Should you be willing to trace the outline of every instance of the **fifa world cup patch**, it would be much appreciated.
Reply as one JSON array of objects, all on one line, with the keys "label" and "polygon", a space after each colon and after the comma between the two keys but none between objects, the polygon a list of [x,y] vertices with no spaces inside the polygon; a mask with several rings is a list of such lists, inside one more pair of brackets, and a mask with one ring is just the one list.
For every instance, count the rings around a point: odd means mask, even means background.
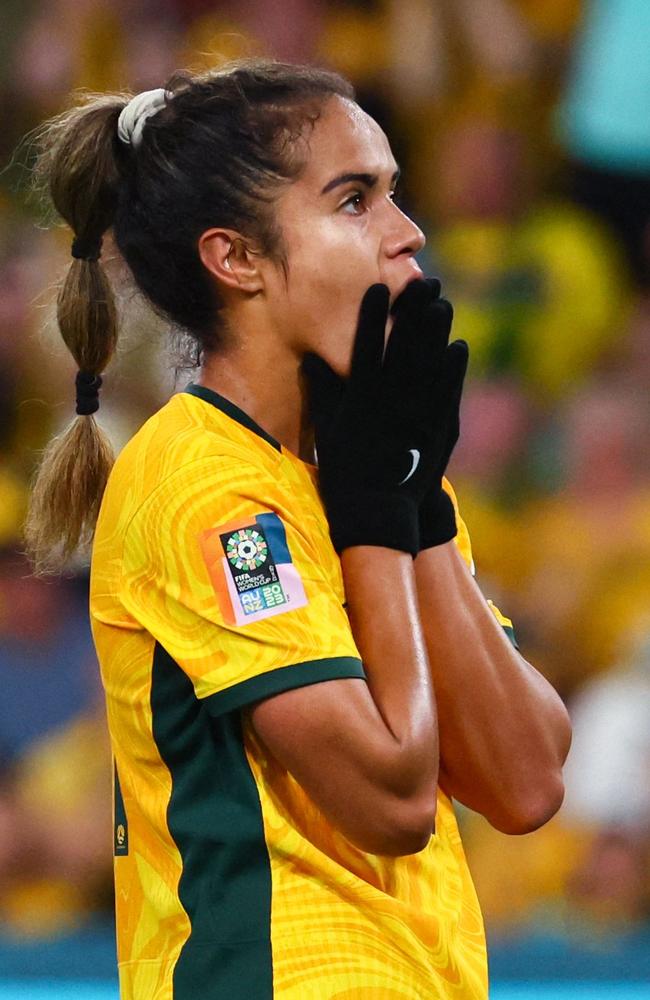
[{"label": "fifa world cup patch", "polygon": [[217,595],[224,620],[229,624],[242,625],[305,606],[307,600],[302,582],[291,558],[282,521],[276,514],[262,513],[242,521],[233,522],[210,529],[201,536],[200,542],[209,573]]}]

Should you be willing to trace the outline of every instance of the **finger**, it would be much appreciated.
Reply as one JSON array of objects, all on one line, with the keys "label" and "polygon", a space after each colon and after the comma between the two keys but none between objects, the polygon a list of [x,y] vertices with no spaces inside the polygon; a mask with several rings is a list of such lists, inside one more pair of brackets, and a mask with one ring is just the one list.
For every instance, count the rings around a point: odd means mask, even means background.
[{"label": "finger", "polygon": [[444,372],[441,382],[440,390],[448,396],[443,418],[448,427],[445,450],[441,460],[445,469],[459,436],[460,427],[459,414],[464,380],[468,366],[469,352],[467,342],[460,340],[456,340],[450,344],[445,353]]},{"label": "finger", "polygon": [[356,334],[353,348],[350,372],[350,381],[356,389],[370,388],[381,370],[384,348],[385,330],[388,313],[389,291],[385,284],[374,284],[366,291],[361,302]]},{"label": "finger", "polygon": [[[394,351],[407,350],[414,351],[414,343],[421,351],[420,362],[424,363],[435,354],[438,358],[447,345],[453,319],[453,308],[447,299],[431,298],[429,281],[412,283],[400,298],[400,307],[396,314],[392,333],[387,346],[386,354],[391,361]],[[403,332],[406,327],[409,331],[410,336]],[[409,296],[405,297],[408,290]]]},{"label": "finger", "polygon": [[429,285],[431,297],[432,300],[439,298],[441,293],[441,283],[439,279],[435,277],[425,279],[428,285]]},{"label": "finger", "polygon": [[450,398],[451,405],[459,405],[469,360],[469,349],[467,343],[463,340],[454,340],[447,348],[445,352],[444,367],[442,382],[445,386]]},{"label": "finger", "polygon": [[443,298],[438,298],[432,303],[428,313],[429,320],[427,332],[429,336],[435,343],[435,348],[439,351],[444,351],[448,345],[453,319],[453,308],[450,302]]},{"label": "finger", "polygon": [[447,346],[454,311],[447,300],[441,299],[426,302],[423,308],[416,311],[417,300],[412,299],[408,308],[400,310],[387,346],[384,362],[385,375],[389,385],[396,389],[403,388],[406,379],[410,379],[409,394],[415,407],[421,403],[426,407],[426,402],[434,385],[441,378],[445,351]]},{"label": "finger", "polygon": [[426,280],[417,278],[408,283],[401,293],[398,295],[390,309],[391,314],[394,315],[401,309],[408,308],[409,304],[412,300],[422,303],[431,299],[431,288]]},{"label": "finger", "polygon": [[426,281],[414,281],[408,285],[395,304],[393,325],[384,355],[384,373],[389,380],[402,378],[408,373],[415,374],[422,352],[422,344],[427,324],[427,310],[430,305],[430,291]]},{"label": "finger", "polygon": [[413,364],[420,372],[420,379],[424,392],[428,393],[444,374],[445,357],[447,349],[453,316],[453,310],[450,303],[444,299],[435,299],[428,307],[424,315],[422,328],[413,351]]}]

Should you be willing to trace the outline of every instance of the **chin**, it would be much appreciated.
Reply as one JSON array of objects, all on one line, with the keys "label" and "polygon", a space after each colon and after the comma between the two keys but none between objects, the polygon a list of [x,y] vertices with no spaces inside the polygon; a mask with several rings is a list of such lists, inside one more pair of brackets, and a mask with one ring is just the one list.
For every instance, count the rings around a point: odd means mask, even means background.
[{"label": "chin", "polygon": [[336,375],[345,379],[349,377],[351,366],[351,357],[346,359],[335,359],[328,363]]}]

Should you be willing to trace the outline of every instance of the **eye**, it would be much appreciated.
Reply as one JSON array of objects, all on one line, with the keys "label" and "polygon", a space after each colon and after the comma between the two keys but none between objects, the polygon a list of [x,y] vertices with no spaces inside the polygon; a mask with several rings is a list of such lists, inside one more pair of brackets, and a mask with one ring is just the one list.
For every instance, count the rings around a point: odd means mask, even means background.
[{"label": "eye", "polygon": [[355,191],[342,203],[341,208],[346,214],[357,215],[361,214],[365,201],[364,193],[360,191]]}]

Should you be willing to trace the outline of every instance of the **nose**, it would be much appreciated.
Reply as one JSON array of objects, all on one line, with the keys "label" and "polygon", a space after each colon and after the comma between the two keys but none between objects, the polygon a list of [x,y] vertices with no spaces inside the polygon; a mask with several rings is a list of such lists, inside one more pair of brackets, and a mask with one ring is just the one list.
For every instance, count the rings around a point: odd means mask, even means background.
[{"label": "nose", "polygon": [[426,241],[425,235],[415,222],[406,215],[393,201],[389,202],[390,223],[384,246],[387,256],[391,258],[406,254],[412,257],[424,248]]}]

